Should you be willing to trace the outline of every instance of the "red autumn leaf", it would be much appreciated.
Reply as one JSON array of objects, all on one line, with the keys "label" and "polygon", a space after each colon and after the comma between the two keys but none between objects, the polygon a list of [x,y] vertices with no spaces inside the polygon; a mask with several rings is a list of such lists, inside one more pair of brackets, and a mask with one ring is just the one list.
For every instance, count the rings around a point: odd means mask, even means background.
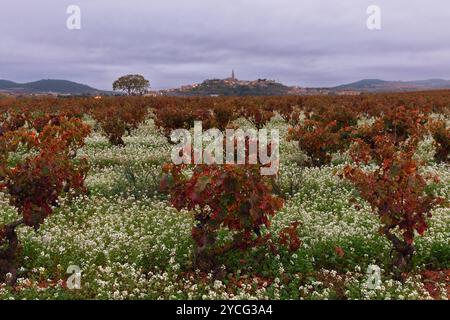
[{"label": "red autumn leaf", "polygon": [[335,252],[341,257],[343,257],[345,254],[344,250],[340,247],[338,246],[335,247]]}]

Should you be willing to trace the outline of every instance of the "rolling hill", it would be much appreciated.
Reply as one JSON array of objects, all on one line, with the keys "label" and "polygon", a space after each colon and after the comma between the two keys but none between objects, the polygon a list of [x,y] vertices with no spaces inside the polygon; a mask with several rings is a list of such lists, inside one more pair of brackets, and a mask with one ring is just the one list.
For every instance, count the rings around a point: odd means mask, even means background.
[{"label": "rolling hill", "polygon": [[0,92],[21,93],[25,94],[52,93],[62,94],[83,95],[88,95],[103,94],[107,92],[93,88],[89,86],[82,84],[70,81],[64,80],[58,80],[49,79],[45,80],[41,80],[32,82],[24,83],[18,83],[7,80],[0,80]]},{"label": "rolling hill", "polygon": [[212,96],[216,95],[223,96],[260,96],[283,95],[289,94],[290,87],[284,85],[276,82],[264,79],[260,79],[253,81],[242,81],[230,78],[228,79],[216,79],[206,80],[199,84],[185,86],[179,89],[168,90],[163,93],[174,96]]},{"label": "rolling hill", "polygon": [[413,81],[386,81],[378,79],[365,79],[353,83],[342,85],[335,87],[331,88],[331,90],[336,91],[352,90],[357,91],[380,92],[387,92],[410,91],[428,90],[437,89],[450,89],[450,81],[441,79],[433,79]]}]

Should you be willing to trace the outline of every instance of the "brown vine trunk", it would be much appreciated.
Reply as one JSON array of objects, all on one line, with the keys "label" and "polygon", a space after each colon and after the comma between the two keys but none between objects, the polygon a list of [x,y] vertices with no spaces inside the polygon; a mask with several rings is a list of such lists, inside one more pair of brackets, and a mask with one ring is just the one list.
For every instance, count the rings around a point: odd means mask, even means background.
[{"label": "brown vine trunk", "polygon": [[123,141],[122,137],[121,137],[113,136],[115,137],[110,137],[109,142],[110,140],[110,142],[113,146],[124,147],[125,145],[124,141]]},{"label": "brown vine trunk", "polygon": [[194,249],[194,268],[204,272],[212,273],[215,279],[223,279],[226,275],[226,271],[219,265],[217,257],[218,257],[228,252],[236,249],[239,247],[238,243],[234,241],[228,244],[221,247],[216,247],[217,233],[214,232],[207,234],[206,233],[205,238],[204,245],[200,247],[196,243]]},{"label": "brown vine trunk", "polygon": [[[219,265],[217,257],[221,256],[231,251],[238,250],[243,243],[239,240],[235,240],[232,242],[220,247],[216,247],[217,233],[211,233],[206,236],[205,241],[203,246],[199,246],[195,243],[194,250],[194,268],[204,272],[212,272],[214,278],[219,280],[224,278],[226,275],[226,271]],[[251,246],[255,246],[257,242],[256,241],[247,245]]]},{"label": "brown vine trunk", "polygon": [[17,221],[10,224],[6,225],[0,229],[0,282],[4,282],[8,286],[14,285],[17,279],[17,275],[19,246],[16,228],[24,223],[22,219]]},{"label": "brown vine trunk", "polygon": [[400,239],[395,235],[391,233],[390,229],[385,229],[384,232],[389,241],[392,243],[395,254],[392,261],[392,269],[394,273],[394,277],[398,280],[403,280],[402,273],[411,271],[412,266],[412,261],[413,255],[415,251],[415,247],[411,244],[409,244],[404,241]]},{"label": "brown vine trunk", "polygon": [[215,268],[217,264],[216,258],[213,250],[216,240],[216,236],[212,234],[206,234],[203,246],[199,246],[198,244],[195,244],[194,249],[194,268],[205,272],[209,272]]}]

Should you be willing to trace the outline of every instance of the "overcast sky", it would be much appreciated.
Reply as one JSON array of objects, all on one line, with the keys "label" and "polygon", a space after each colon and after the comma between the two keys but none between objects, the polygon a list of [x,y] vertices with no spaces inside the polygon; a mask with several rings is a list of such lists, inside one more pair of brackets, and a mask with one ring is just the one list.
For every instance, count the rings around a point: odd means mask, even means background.
[{"label": "overcast sky", "polygon": [[[270,78],[290,85],[311,86],[330,86],[367,78],[380,78],[388,80],[408,80],[432,78],[450,78],[450,0],[192,0],[2,0],[0,8],[0,78],[21,82],[51,78],[72,80],[103,89],[111,89],[111,83],[120,75],[139,72],[149,79],[153,89],[168,88],[201,81],[208,78],[227,78],[234,68],[238,79]],[[81,30],[68,30],[66,26],[67,15],[66,10],[69,5],[78,5],[81,9]],[[366,25],[368,5],[377,4],[381,9],[381,30],[369,30]]]}]

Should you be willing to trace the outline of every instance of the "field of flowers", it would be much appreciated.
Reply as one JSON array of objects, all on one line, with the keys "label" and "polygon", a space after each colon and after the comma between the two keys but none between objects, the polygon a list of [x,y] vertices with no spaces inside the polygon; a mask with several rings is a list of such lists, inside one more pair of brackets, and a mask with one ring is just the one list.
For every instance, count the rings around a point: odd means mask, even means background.
[{"label": "field of flowers", "polygon": [[[416,252],[413,259],[413,271],[408,274],[405,281],[394,280],[388,269],[392,253],[389,241],[379,233],[380,222],[369,204],[363,200],[350,182],[340,177],[345,165],[351,161],[346,152],[335,154],[330,164],[319,167],[306,167],[299,165],[305,158],[294,141],[287,141],[288,124],[279,116],[273,117],[264,127],[279,129],[281,133],[280,150],[280,172],[276,179],[276,191],[285,198],[284,207],[273,217],[271,228],[274,235],[295,221],[301,222],[298,229],[301,246],[294,252],[280,250],[276,255],[266,247],[255,247],[247,251],[232,251],[218,258],[225,271],[221,278],[192,268],[193,246],[191,231],[194,221],[193,213],[173,208],[165,195],[159,191],[163,163],[170,162],[171,145],[150,117],[136,129],[124,136],[125,146],[112,146],[94,119],[86,116],[84,120],[94,128],[78,155],[89,159],[90,169],[85,182],[89,192],[72,199],[67,196],[61,198],[54,212],[37,231],[27,227],[17,228],[22,249],[17,284],[12,288],[0,284],[0,299],[447,299],[449,295],[450,239],[450,208],[443,206],[434,208],[425,235],[415,239]],[[437,195],[450,200],[450,169],[446,163],[434,163],[432,139],[428,137],[420,143],[416,156],[428,163],[422,170],[438,176],[441,180],[432,186]],[[0,193],[0,225],[14,221],[17,217],[16,209],[10,205],[6,195]],[[81,269],[81,287],[76,289],[67,288],[67,270],[73,264]],[[374,288],[369,286],[367,269],[375,264],[381,268],[381,282]],[[234,120],[240,127],[253,126],[245,118]],[[220,239],[225,240],[231,235],[221,230]]]}]

